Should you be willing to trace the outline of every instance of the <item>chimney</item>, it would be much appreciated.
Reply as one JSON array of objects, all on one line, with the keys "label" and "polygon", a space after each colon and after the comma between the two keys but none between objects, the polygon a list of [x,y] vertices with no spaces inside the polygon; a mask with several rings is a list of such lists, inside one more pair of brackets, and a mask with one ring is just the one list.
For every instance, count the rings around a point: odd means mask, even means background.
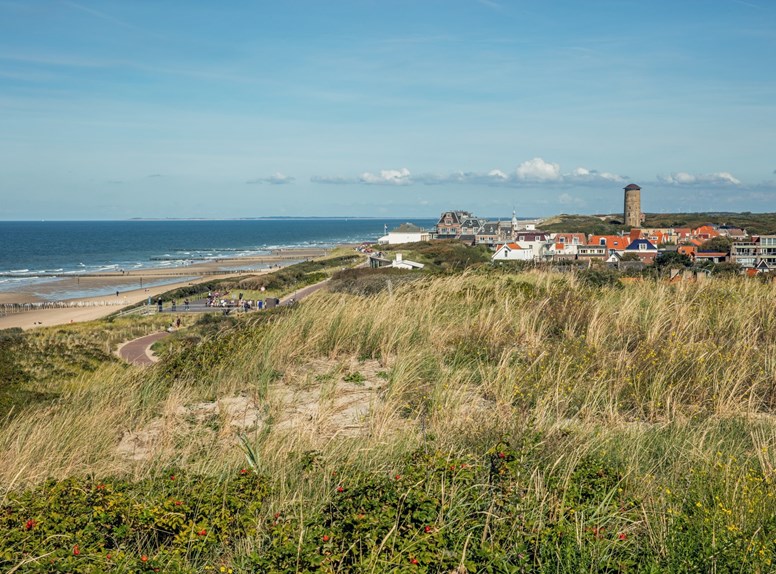
[{"label": "chimney", "polygon": [[396,262],[402,262],[403,258],[401,253],[397,253],[396,256]]}]

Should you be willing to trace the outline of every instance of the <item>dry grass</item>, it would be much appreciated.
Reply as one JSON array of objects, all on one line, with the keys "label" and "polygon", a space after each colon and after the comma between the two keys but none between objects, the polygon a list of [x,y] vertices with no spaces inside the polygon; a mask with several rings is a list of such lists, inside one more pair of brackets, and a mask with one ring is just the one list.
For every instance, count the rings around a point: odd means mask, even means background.
[{"label": "dry grass", "polygon": [[[439,277],[368,297],[321,292],[270,324],[248,317],[230,333],[202,342],[196,352],[207,354],[218,348],[221,355],[206,371],[170,373],[162,365],[146,372],[110,365],[84,377],[55,405],[25,413],[0,429],[0,451],[4,452],[0,483],[5,490],[74,474],[147,476],[171,464],[217,474],[243,464],[244,451],[224,421],[189,419],[182,434],[174,413],[198,403],[236,396],[248,396],[264,414],[263,423],[243,434],[274,485],[270,508],[302,501],[310,505],[329,497],[332,479],[310,482],[299,467],[304,453],[314,451],[323,476],[346,462],[360,464],[364,470],[389,470],[400,455],[424,446],[451,452],[483,452],[498,441],[538,431],[552,456],[528,478],[524,488],[551,504],[550,478],[570,481],[577,462],[592,453],[616,453],[634,483],[622,485],[645,498],[643,526],[656,548],[665,544],[671,521],[665,510],[673,504],[664,490],[696,469],[737,458],[755,461],[764,475],[772,475],[776,460],[776,310],[773,286],[735,279],[693,284],[632,283],[621,289],[584,287],[572,276],[535,272],[516,275],[476,273]],[[369,411],[358,433],[321,432],[320,426],[296,427],[282,424],[284,409],[302,409],[304,392],[332,396],[342,391],[342,378],[362,370],[375,394],[368,399]],[[143,431],[154,420],[166,425],[148,457],[137,461],[116,451],[123,433]],[[740,503],[745,471],[731,464],[725,486],[726,504]],[[743,510],[736,515],[742,521],[749,520]]]}]

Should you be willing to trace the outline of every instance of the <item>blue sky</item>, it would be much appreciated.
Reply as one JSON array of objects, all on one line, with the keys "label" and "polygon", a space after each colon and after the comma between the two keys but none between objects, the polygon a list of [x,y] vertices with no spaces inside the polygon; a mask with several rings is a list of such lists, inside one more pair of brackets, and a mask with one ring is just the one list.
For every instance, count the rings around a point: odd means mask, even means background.
[{"label": "blue sky", "polygon": [[0,0],[0,219],[119,219],[131,217],[246,217],[275,215],[432,217],[449,208],[466,209],[482,215],[580,213],[621,212],[623,186],[632,181],[641,185],[644,211],[776,211],[776,3],[769,0],[524,0],[211,2],[174,0]]}]

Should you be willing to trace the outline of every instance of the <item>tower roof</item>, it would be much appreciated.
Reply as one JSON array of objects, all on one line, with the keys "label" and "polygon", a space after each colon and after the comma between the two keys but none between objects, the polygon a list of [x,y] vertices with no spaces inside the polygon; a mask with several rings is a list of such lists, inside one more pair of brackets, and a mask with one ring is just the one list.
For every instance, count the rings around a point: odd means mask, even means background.
[{"label": "tower roof", "polygon": [[623,189],[626,191],[636,190],[640,190],[641,188],[637,185],[633,183],[632,183],[628,185]]}]

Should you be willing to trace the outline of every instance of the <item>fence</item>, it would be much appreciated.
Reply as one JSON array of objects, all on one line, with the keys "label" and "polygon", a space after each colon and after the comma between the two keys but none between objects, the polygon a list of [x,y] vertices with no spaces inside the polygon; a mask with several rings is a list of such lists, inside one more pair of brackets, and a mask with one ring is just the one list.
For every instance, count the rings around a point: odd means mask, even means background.
[{"label": "fence", "polygon": [[81,308],[115,306],[125,306],[129,304],[125,298],[120,300],[100,301],[70,301],[66,302],[60,301],[53,301],[26,303],[10,303],[0,304],[0,316],[44,309]]}]

